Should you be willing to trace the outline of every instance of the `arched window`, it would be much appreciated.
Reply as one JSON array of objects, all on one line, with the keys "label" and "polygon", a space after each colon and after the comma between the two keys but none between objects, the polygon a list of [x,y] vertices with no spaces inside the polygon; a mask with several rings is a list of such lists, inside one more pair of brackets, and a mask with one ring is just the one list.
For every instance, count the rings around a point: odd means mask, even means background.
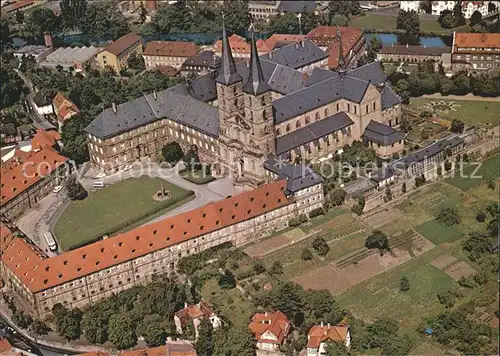
[{"label": "arched window", "polygon": [[305,119],[305,123],[307,126],[310,122],[310,117],[308,116],[307,115]]},{"label": "arched window", "polygon": [[291,128],[290,124],[289,123],[286,127],[286,132],[290,132]]},{"label": "arched window", "polygon": [[276,129],[276,134],[277,136],[281,135],[281,129],[279,128]]},{"label": "arched window", "polygon": [[317,121],[320,120],[320,116],[319,112],[316,112],[315,116],[315,120]]},{"label": "arched window", "polygon": [[266,105],[266,98],[264,94],[261,98],[261,104],[262,106]]},{"label": "arched window", "polygon": [[224,86],[221,86],[221,94],[224,94]]},{"label": "arched window", "polygon": [[329,111],[327,107],[324,111],[324,114],[325,118],[328,117],[329,113]]},{"label": "arched window", "polygon": [[300,128],[301,127],[301,123],[299,119],[296,123],[296,129]]},{"label": "arched window", "polygon": [[236,98],[234,102],[235,107],[238,107],[238,99]]}]

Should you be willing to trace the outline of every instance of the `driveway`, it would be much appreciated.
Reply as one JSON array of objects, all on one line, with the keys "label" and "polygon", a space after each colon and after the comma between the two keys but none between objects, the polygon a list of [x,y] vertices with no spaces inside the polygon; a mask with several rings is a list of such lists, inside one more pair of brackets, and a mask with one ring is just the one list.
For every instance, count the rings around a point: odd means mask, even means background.
[{"label": "driveway", "polygon": [[35,207],[29,210],[17,220],[17,224],[21,231],[25,233],[32,241],[50,256],[56,255],[56,253],[50,251],[43,235],[47,232],[53,232],[53,226],[63,210],[65,204],[69,202],[64,189],[57,193],[51,193],[41,200],[39,202]]}]

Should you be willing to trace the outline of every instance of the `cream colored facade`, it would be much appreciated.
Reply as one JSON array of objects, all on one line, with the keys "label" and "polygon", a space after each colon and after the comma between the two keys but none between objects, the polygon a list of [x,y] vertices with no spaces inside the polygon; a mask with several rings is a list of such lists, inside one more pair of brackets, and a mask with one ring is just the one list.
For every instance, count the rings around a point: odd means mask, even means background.
[{"label": "cream colored facade", "polygon": [[97,63],[100,69],[104,70],[108,67],[112,68],[116,74],[119,74],[122,69],[128,68],[127,60],[132,53],[134,52],[141,55],[143,50],[141,42],[138,42],[121,53],[117,55],[106,50],[99,52],[96,56]]},{"label": "cream colored facade", "polygon": [[109,268],[33,294],[29,290],[10,269],[2,265],[5,274],[4,279],[18,302],[24,310],[40,318],[45,317],[56,303],[60,303],[69,308],[82,308],[89,304],[95,303],[134,286],[151,282],[154,276],[174,272],[178,261],[182,258],[202,251],[226,242],[232,242],[235,246],[239,246],[256,241],[288,226],[288,221],[293,217],[297,216],[297,207],[292,203],[243,222],[195,238],[162,250],[157,251]]}]

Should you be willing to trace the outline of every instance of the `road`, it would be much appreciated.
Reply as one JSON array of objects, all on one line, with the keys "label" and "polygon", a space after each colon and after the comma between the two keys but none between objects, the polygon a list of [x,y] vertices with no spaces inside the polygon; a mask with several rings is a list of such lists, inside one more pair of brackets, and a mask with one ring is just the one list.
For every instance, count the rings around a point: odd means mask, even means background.
[{"label": "road", "polygon": [[27,103],[29,108],[29,113],[33,121],[33,125],[37,128],[46,129],[58,129],[52,123],[42,116],[38,114],[38,112],[34,109],[34,105],[33,98],[35,94],[34,91],[34,86],[30,79],[25,76],[20,70],[16,69],[15,70],[17,73],[24,82],[27,87],[28,87],[30,91],[26,98]]},{"label": "road", "polygon": [[54,356],[73,355],[77,353],[68,350],[52,347],[47,346],[36,342],[29,339],[20,333],[18,328],[2,316],[0,316],[0,336],[6,337],[11,344],[16,347],[24,350],[38,355],[49,356]]}]

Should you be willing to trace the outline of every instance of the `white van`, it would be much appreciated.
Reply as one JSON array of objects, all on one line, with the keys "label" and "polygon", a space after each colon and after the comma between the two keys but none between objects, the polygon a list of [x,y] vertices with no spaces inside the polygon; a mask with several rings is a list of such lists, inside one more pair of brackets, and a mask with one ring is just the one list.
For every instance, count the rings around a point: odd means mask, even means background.
[{"label": "white van", "polygon": [[93,183],[93,188],[101,188],[105,187],[105,183],[101,181],[96,181],[94,182]]},{"label": "white van", "polygon": [[51,233],[50,232],[46,232],[44,235],[44,237],[50,250],[52,251],[56,251],[57,249],[57,245]]}]

